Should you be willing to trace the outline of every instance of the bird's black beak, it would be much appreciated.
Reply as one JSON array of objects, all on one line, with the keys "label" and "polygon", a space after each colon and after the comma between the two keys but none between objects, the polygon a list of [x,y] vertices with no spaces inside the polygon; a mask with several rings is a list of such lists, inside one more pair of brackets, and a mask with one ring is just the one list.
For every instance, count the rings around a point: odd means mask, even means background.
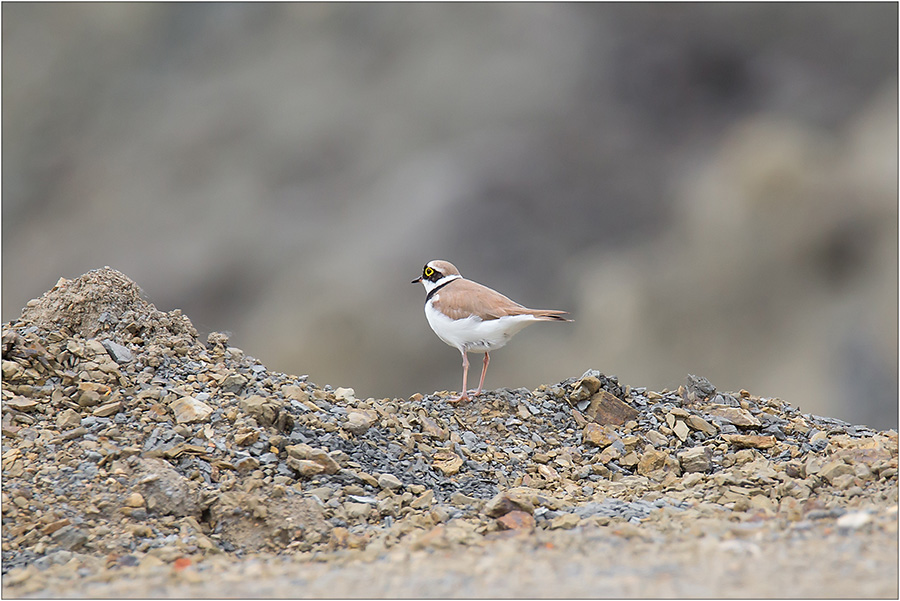
[{"label": "bird's black beak", "polygon": [[420,283],[421,282],[423,278],[421,276],[411,281],[412,284]]}]

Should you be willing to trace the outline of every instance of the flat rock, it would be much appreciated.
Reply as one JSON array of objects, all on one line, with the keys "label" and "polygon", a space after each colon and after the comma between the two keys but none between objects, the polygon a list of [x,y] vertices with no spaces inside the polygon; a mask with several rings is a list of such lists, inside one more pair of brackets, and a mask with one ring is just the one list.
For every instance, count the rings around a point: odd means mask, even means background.
[{"label": "flat rock", "polygon": [[603,425],[624,425],[627,421],[635,419],[639,414],[635,409],[607,391],[602,389],[592,396],[589,406],[584,411],[585,416],[597,423]]},{"label": "flat rock", "polygon": [[525,530],[529,531],[534,530],[536,522],[533,516],[527,512],[519,510],[513,510],[503,515],[497,519],[498,526],[503,530]]},{"label": "flat rock", "polygon": [[363,411],[350,411],[347,416],[347,420],[343,426],[344,429],[358,436],[364,434],[370,429],[377,419],[377,415],[373,412]]},{"label": "flat rock", "polygon": [[435,453],[432,458],[434,467],[446,476],[457,474],[460,470],[464,463],[463,459],[451,451],[442,450]]},{"label": "flat rock", "polygon": [[190,396],[185,396],[177,399],[169,404],[169,407],[175,416],[177,423],[189,423],[202,422],[207,420],[214,410],[211,406]]},{"label": "flat rock", "polygon": [[119,364],[125,364],[133,361],[134,357],[133,353],[126,347],[114,341],[107,339],[105,339],[100,342],[112,359]]},{"label": "flat rock", "polygon": [[5,405],[10,408],[25,412],[31,412],[38,408],[41,404],[36,401],[20,396],[16,396],[5,402]]},{"label": "flat rock", "polygon": [[676,435],[682,442],[686,441],[686,440],[690,433],[689,427],[681,420],[677,420],[673,428],[673,430]]},{"label": "flat rock", "polygon": [[711,459],[711,453],[707,447],[694,447],[681,452],[677,455],[679,463],[683,471],[687,473],[700,472],[708,472],[712,466]]},{"label": "flat rock", "polygon": [[356,401],[355,392],[353,388],[340,387],[334,390],[334,396],[336,400],[344,402]]},{"label": "flat rock", "polygon": [[642,454],[637,466],[637,470],[638,474],[645,475],[664,467],[669,456],[667,452],[649,449]]},{"label": "flat rock", "polygon": [[98,406],[92,411],[92,415],[99,417],[108,417],[121,411],[125,407],[121,401],[116,401],[114,402],[108,403]]},{"label": "flat rock", "polygon": [[608,446],[618,439],[619,437],[612,428],[592,422],[588,422],[584,427],[582,434],[584,444],[589,444],[600,448],[604,448]]},{"label": "flat rock", "polygon": [[145,503],[144,497],[138,492],[131,493],[126,499],[125,504],[126,506],[134,508],[139,507],[143,507]]},{"label": "flat rock", "polygon": [[760,421],[749,412],[741,408],[724,406],[719,406],[708,410],[708,414],[714,416],[721,418],[735,426],[740,427],[751,427],[756,428],[762,425]]},{"label": "flat rock", "polygon": [[299,475],[306,478],[310,478],[324,472],[325,468],[320,463],[307,459],[298,459],[294,457],[289,457],[286,461],[286,465]]},{"label": "flat rock", "polygon": [[52,541],[61,548],[70,551],[76,551],[82,548],[88,540],[88,535],[81,529],[72,525],[67,525],[54,532],[51,536]]},{"label": "flat rock", "polygon": [[700,431],[709,436],[714,436],[718,431],[716,427],[703,418],[697,415],[689,415],[686,419],[687,424],[693,429]]},{"label": "flat rock", "polygon": [[505,491],[496,495],[485,504],[484,511],[486,515],[496,518],[500,517],[512,511],[522,511],[529,514],[534,513],[534,506],[529,498],[530,495],[512,491]]},{"label": "flat rock", "polygon": [[402,481],[398,478],[392,474],[384,473],[378,476],[378,483],[381,488],[389,490],[396,490],[402,487],[403,485]]},{"label": "flat rock", "polygon": [[751,435],[731,434],[723,434],[722,438],[728,442],[739,448],[748,448],[767,449],[773,447],[777,442],[774,436]]},{"label": "flat rock", "polygon": [[138,461],[137,482],[146,503],[147,510],[157,514],[181,517],[189,515],[198,516],[201,510],[198,500],[196,484],[190,481],[169,466],[166,461],[154,458],[143,458]]},{"label": "flat rock", "polygon": [[826,480],[830,483],[834,483],[837,478],[847,475],[854,475],[854,470],[853,466],[841,460],[837,460],[826,463],[818,472],[818,475]]},{"label": "flat rock", "polygon": [[[326,451],[324,449],[313,447],[304,443],[296,445],[288,445],[285,449],[290,457],[296,460],[311,461],[321,466],[324,473],[331,474],[337,473],[341,468],[337,460]],[[304,467],[304,473],[310,472],[312,468]],[[293,464],[303,466],[306,464],[297,464]]]},{"label": "flat rock", "polygon": [[553,530],[561,529],[566,530],[572,529],[579,525],[581,521],[581,517],[574,513],[564,513],[555,517],[551,522],[549,528]]}]

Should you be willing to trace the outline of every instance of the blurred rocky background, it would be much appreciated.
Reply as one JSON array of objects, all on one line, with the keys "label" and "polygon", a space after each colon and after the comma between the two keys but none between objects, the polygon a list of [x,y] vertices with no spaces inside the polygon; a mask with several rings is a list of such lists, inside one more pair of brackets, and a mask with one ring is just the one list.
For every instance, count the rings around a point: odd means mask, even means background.
[{"label": "blurred rocky background", "polygon": [[460,387],[460,355],[433,336],[422,313],[424,291],[409,284],[429,259],[450,259],[467,275],[533,307],[570,309],[575,324],[534,326],[493,357],[487,387],[535,387],[595,368],[636,386],[677,388],[689,372],[705,376],[720,388],[781,397],[802,409],[880,428],[897,427],[898,329],[898,8],[896,4],[357,4],[3,3],[2,8],[2,320],[15,319],[26,302],[66,278],[106,264],[130,275],[161,310],[182,308],[201,332],[228,330],[233,343],[277,370],[356,389],[358,396],[400,396]]}]

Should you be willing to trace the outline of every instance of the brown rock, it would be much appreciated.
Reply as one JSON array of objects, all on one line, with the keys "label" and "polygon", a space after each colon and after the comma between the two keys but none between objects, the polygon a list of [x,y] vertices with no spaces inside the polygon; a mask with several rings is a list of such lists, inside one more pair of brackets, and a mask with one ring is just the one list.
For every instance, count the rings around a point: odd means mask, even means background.
[{"label": "brown rock", "polygon": [[461,458],[453,452],[448,450],[438,450],[433,456],[433,463],[434,467],[442,472],[446,476],[457,474],[464,463],[463,459]]},{"label": "brown rock", "polygon": [[378,484],[382,489],[395,490],[402,488],[403,484],[401,480],[392,474],[384,473],[378,476]]},{"label": "brown rock", "polygon": [[564,513],[559,515],[552,520],[549,527],[551,530],[562,529],[568,530],[575,528],[580,523],[581,519],[576,513]]},{"label": "brown rock", "polygon": [[87,434],[87,430],[84,426],[79,426],[64,433],[60,436],[52,440],[51,442],[55,443],[59,441],[73,440]]},{"label": "brown rock", "polygon": [[700,431],[710,436],[715,435],[717,431],[716,427],[701,417],[696,415],[691,415],[687,417],[687,423],[692,429]]},{"label": "brown rock", "polygon": [[79,394],[77,402],[81,407],[89,407],[101,404],[107,400],[111,393],[111,388],[107,385],[86,381],[81,381],[78,386]]},{"label": "brown rock", "polygon": [[55,532],[51,537],[54,543],[63,549],[70,551],[78,551],[88,540],[88,535],[82,530],[72,525],[66,525]]},{"label": "brown rock", "polygon": [[535,526],[535,519],[530,513],[519,510],[513,510],[498,518],[497,522],[501,530],[534,530]]},{"label": "brown rock", "polygon": [[635,419],[638,415],[637,411],[607,391],[605,390],[599,390],[592,398],[590,404],[585,411],[585,416],[602,425],[624,425],[627,421]]},{"label": "brown rock", "polygon": [[41,531],[45,535],[50,535],[59,530],[63,527],[69,525],[70,521],[64,518],[59,520],[52,522],[43,527]]},{"label": "brown rock", "polygon": [[350,532],[347,528],[341,527],[334,527],[331,533],[331,546],[339,548],[363,549],[367,546],[369,539],[369,534],[357,534]]},{"label": "brown rock", "polygon": [[602,383],[597,377],[589,376],[575,383],[572,393],[568,397],[571,404],[576,404],[581,401],[590,398],[601,389]]},{"label": "brown rock", "polygon": [[280,390],[287,398],[303,402],[309,400],[309,394],[299,386],[293,385],[283,385]]},{"label": "brown rock", "polygon": [[584,428],[589,422],[587,420],[580,411],[573,407],[571,411],[573,419],[574,419],[578,427]]},{"label": "brown rock", "polygon": [[832,484],[835,484],[836,479],[842,476],[855,474],[853,467],[842,460],[835,460],[826,464],[819,470],[818,475]]},{"label": "brown rock", "polygon": [[21,365],[14,361],[2,360],[2,378],[5,382],[9,382],[18,378],[24,373],[24,369]]},{"label": "brown rock", "polygon": [[666,461],[668,457],[668,453],[661,451],[650,449],[643,453],[637,465],[637,472],[641,475],[646,475],[656,470],[661,469],[666,465]]},{"label": "brown rock", "polygon": [[298,459],[295,457],[288,457],[286,463],[290,469],[291,469],[299,475],[306,478],[310,478],[324,472],[325,468],[320,464],[314,461],[307,459]]},{"label": "brown rock", "polygon": [[115,402],[107,403],[98,407],[93,410],[92,415],[99,417],[108,417],[117,413],[123,409],[123,404],[120,400]]},{"label": "brown rock", "polygon": [[347,402],[356,401],[355,392],[354,388],[339,387],[333,391],[333,394],[335,399],[339,401]]},{"label": "brown rock", "polygon": [[419,418],[423,433],[427,436],[440,440],[446,440],[449,436],[447,431],[439,426],[435,420],[423,414]]},{"label": "brown rock", "polygon": [[411,507],[418,509],[423,509],[431,506],[434,500],[434,494],[432,489],[428,489],[417,498],[413,500],[410,504]]},{"label": "brown rock", "polygon": [[248,381],[246,377],[238,373],[232,373],[224,376],[219,382],[220,389],[224,392],[239,393],[241,389],[245,386]]},{"label": "brown rock", "polygon": [[582,435],[584,444],[590,444],[601,448],[605,448],[619,438],[617,434],[612,429],[607,426],[603,426],[597,423],[589,422],[584,427]]},{"label": "brown rock", "polygon": [[363,482],[373,487],[378,487],[378,483],[376,478],[372,475],[368,473],[360,471],[355,473],[356,477]]},{"label": "brown rock", "polygon": [[678,454],[678,459],[683,471],[688,473],[695,472],[708,472],[711,467],[711,453],[707,447],[696,447],[686,450]]},{"label": "brown rock", "polygon": [[300,460],[309,460],[322,466],[324,472],[328,474],[334,474],[340,471],[340,464],[322,448],[315,448],[303,443],[296,445],[290,445],[285,448],[290,457]]},{"label": "brown rock", "polygon": [[450,541],[447,539],[446,526],[442,524],[439,524],[413,541],[410,547],[415,550],[430,548],[445,548],[450,546]]},{"label": "brown rock", "polygon": [[556,470],[556,469],[549,465],[539,464],[537,467],[537,471],[539,475],[543,478],[548,481],[556,481],[560,479],[559,473]]},{"label": "brown rock", "polygon": [[621,451],[615,447],[609,446],[599,453],[596,458],[599,463],[606,464],[613,460],[619,459],[622,455]]},{"label": "brown rock", "polygon": [[242,428],[235,433],[234,438],[235,443],[241,446],[248,446],[254,444],[259,439],[259,431],[254,428]]},{"label": "brown rock", "polygon": [[372,512],[372,506],[367,503],[347,502],[343,504],[344,510],[349,518],[353,519],[366,518]]},{"label": "brown rock", "polygon": [[[260,464],[257,458],[250,456],[243,457],[235,461],[234,467],[240,472],[245,473],[250,472],[258,468]],[[290,459],[288,459],[287,463],[290,468]]]},{"label": "brown rock", "polygon": [[186,396],[177,399],[169,404],[169,407],[175,416],[177,423],[189,423],[202,422],[207,420],[214,410],[211,406],[190,396]]},{"label": "brown rock", "polygon": [[138,464],[138,484],[141,488],[141,493],[145,500],[148,511],[164,515],[174,515],[180,517],[189,515],[200,516],[201,510],[198,500],[197,484],[188,480],[170,467],[165,460],[153,458],[141,458]]},{"label": "brown rock", "polygon": [[[241,400],[240,406],[243,411],[255,419],[261,426],[268,426],[277,425],[281,412],[281,408],[282,404],[280,400],[275,398],[268,398],[258,395],[252,395]],[[280,429],[284,429],[279,426]]]},{"label": "brown rock", "polygon": [[377,415],[371,411],[350,411],[347,416],[347,420],[343,425],[344,429],[356,435],[360,435],[365,434],[368,430],[374,424],[377,419]]},{"label": "brown rock", "polygon": [[646,438],[655,446],[660,447],[668,446],[669,442],[666,436],[655,430],[650,430],[645,433]]},{"label": "brown rock", "polygon": [[57,415],[56,422],[57,427],[62,430],[77,427],[81,425],[81,414],[73,409],[69,408]]},{"label": "brown rock", "polygon": [[620,459],[619,463],[624,466],[629,467],[637,465],[639,462],[639,458],[636,452],[632,451]]},{"label": "brown rock", "polygon": [[720,417],[726,420],[730,423],[738,427],[759,427],[761,424],[758,419],[753,416],[749,411],[735,407],[722,406],[710,409],[709,414],[715,416]]},{"label": "brown rock", "polygon": [[731,444],[739,448],[749,448],[766,449],[775,446],[776,440],[774,436],[751,435],[729,434],[723,434],[722,438]]},{"label": "brown rock", "polygon": [[331,542],[334,547],[347,547],[350,534],[349,529],[342,527],[334,527],[331,532]]},{"label": "brown rock", "polygon": [[496,495],[488,501],[484,508],[485,514],[491,517],[500,517],[512,511],[522,511],[531,514],[534,510],[534,506],[526,495],[520,493],[509,491],[505,491]]},{"label": "brown rock", "polygon": [[125,501],[125,506],[135,508],[139,507],[143,507],[145,503],[144,497],[138,492],[134,492],[128,496]]},{"label": "brown rock", "polygon": [[16,396],[5,403],[7,407],[25,412],[30,412],[35,410],[39,405],[39,403],[33,400],[20,396]]}]

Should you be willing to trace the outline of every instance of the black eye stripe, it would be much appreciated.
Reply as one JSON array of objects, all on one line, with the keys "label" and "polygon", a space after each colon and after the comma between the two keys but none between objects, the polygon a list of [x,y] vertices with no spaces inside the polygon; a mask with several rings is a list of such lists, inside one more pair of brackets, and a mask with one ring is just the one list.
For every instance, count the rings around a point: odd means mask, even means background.
[{"label": "black eye stripe", "polygon": [[423,271],[423,277],[430,281],[436,281],[442,277],[442,274],[436,270],[426,265]]}]

